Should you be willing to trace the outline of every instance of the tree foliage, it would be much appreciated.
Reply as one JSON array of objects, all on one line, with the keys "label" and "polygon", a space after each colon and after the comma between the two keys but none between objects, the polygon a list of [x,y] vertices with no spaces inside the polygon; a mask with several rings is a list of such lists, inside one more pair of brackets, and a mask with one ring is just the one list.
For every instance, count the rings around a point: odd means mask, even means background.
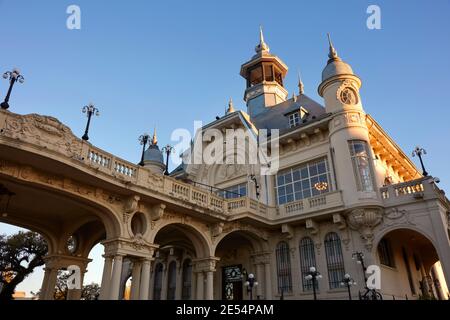
[{"label": "tree foliage", "polygon": [[35,268],[44,265],[44,257],[47,253],[47,245],[43,237],[36,233],[32,232],[23,232],[21,231],[16,234],[8,236],[4,235],[0,235],[0,285],[1,289],[0,294],[0,300],[11,299],[18,284],[20,284],[26,277],[32,273]]}]

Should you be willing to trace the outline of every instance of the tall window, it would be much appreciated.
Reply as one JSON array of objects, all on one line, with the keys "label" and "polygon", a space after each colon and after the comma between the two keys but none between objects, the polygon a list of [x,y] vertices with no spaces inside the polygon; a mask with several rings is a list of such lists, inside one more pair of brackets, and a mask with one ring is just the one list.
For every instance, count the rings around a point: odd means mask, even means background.
[{"label": "tall window", "polygon": [[154,282],[153,299],[154,300],[161,300],[162,283],[163,271],[163,265],[160,263],[158,263],[155,268]]},{"label": "tall window", "polygon": [[192,277],[192,264],[190,259],[186,259],[183,264],[182,275],[182,300],[190,300],[191,298]]},{"label": "tall window", "polygon": [[378,253],[380,261],[380,263],[386,266],[393,267],[395,267],[395,265],[392,251],[391,246],[389,239],[384,238],[379,242],[378,249]]},{"label": "tall window", "polygon": [[374,191],[373,178],[371,170],[370,161],[367,142],[358,140],[352,140],[354,141],[349,141],[349,145],[352,162],[356,178],[357,178],[358,191]]},{"label": "tall window", "polygon": [[277,271],[278,287],[278,291],[280,294],[283,293],[292,292],[292,288],[291,267],[290,258],[289,245],[285,242],[281,242],[277,245],[276,252]]},{"label": "tall window", "polygon": [[223,190],[218,191],[217,194],[222,197],[228,199],[243,197],[247,196],[247,183],[243,183],[245,184],[241,184],[227,188]]},{"label": "tall window", "polygon": [[175,300],[176,288],[176,263],[177,262],[173,261],[169,264],[168,275],[168,283],[167,300]]},{"label": "tall window", "polygon": [[[305,278],[309,272],[311,267],[317,267],[316,263],[315,254],[314,244],[311,238],[305,236],[300,242],[299,250],[300,254],[301,275],[302,281],[303,291],[308,291],[313,289],[313,284],[312,280],[306,280]],[[316,289],[317,287],[317,281],[316,283]]]},{"label": "tall window", "polygon": [[329,166],[325,157],[302,165],[301,166],[285,170],[277,174],[277,196],[279,205],[320,195],[331,191]]},{"label": "tall window", "polygon": [[325,238],[325,248],[327,264],[329,283],[330,289],[340,288],[340,284],[344,278],[345,272],[342,250],[341,245],[341,241],[337,233],[332,232],[327,234]]}]

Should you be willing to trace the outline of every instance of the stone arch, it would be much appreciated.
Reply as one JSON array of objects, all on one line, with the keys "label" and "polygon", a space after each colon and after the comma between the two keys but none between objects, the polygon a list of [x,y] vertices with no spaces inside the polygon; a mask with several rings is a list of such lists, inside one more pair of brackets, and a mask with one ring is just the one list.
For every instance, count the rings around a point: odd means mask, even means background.
[{"label": "stone arch", "polygon": [[236,229],[237,230],[232,230],[228,232],[224,232],[217,236],[215,240],[215,244],[212,249],[212,256],[215,256],[216,250],[220,243],[224,240],[229,236],[233,234],[238,233],[250,242],[255,253],[258,252],[265,252],[269,250],[268,244],[265,238],[260,234],[252,230]]},{"label": "stone arch", "polygon": [[[388,286],[386,291],[395,292],[400,296],[411,295],[414,297],[438,295],[446,297],[446,292],[440,292],[440,286],[436,286],[436,283],[448,285],[448,277],[444,270],[442,275],[437,276],[436,268],[444,267],[446,263],[444,254],[437,245],[437,240],[425,231],[413,225],[403,226],[396,225],[385,229],[378,233],[374,241],[374,245],[372,249],[372,255],[377,264],[382,267],[382,286]],[[441,265],[436,263],[441,261]],[[392,270],[397,270],[394,274]]]},{"label": "stone arch", "polygon": [[178,231],[182,232],[191,242],[195,250],[196,258],[202,258],[211,256],[211,249],[212,245],[210,240],[206,234],[199,227],[194,224],[186,224],[179,222],[170,221],[166,221],[160,225],[157,229],[152,232],[149,237],[149,242],[159,245],[156,240],[156,239],[161,232],[169,228],[173,228]]}]

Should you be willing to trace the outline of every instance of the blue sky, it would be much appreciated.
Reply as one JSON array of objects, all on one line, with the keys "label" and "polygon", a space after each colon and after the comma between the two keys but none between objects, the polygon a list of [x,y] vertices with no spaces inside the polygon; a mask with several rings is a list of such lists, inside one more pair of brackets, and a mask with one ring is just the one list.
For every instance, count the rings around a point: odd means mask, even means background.
[{"label": "blue sky", "polygon": [[[140,150],[137,137],[144,132],[150,132],[157,126],[160,145],[170,142],[170,133],[177,128],[193,129],[193,120],[210,121],[224,112],[228,99],[232,96],[236,107],[246,110],[242,97],[246,83],[239,75],[240,65],[252,56],[257,43],[259,25],[263,25],[265,38],[270,47],[290,68],[285,83],[289,91],[297,90],[297,69],[301,71],[307,95],[320,102],[317,90],[328,53],[326,33],[330,32],[339,55],[350,64],[363,81],[361,93],[365,110],[379,122],[408,155],[417,144],[429,151],[424,161],[430,173],[441,178],[441,188],[450,190],[450,174],[448,170],[450,127],[450,89],[450,2],[442,0],[428,1],[231,1],[150,1],[62,0],[46,1],[0,0],[1,72],[18,66],[27,80],[16,87],[11,98],[11,111],[23,114],[36,113],[55,116],[70,127],[76,135],[82,136],[86,118],[81,114],[81,107],[93,101],[101,111],[101,116],[92,120],[91,142],[99,147],[133,162],[139,162]],[[67,30],[66,25],[66,9],[71,3],[81,7],[81,30]],[[371,3],[381,7],[382,30],[369,30],[366,26],[367,8]],[[22,288],[37,290],[39,280],[30,279]],[[100,279],[101,262],[90,271],[95,279]],[[0,83],[0,97],[5,94],[7,83],[3,79]],[[0,232],[14,232],[13,228],[0,224]]]}]

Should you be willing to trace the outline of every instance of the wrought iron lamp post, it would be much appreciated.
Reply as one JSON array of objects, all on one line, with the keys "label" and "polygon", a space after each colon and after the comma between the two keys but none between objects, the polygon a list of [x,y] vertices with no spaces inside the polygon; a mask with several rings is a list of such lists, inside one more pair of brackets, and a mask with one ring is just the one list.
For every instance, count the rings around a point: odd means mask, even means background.
[{"label": "wrought iron lamp post", "polygon": [[313,292],[314,300],[317,300],[316,285],[317,283],[318,285],[318,280],[322,278],[322,275],[318,272],[314,266],[309,268],[311,269],[310,270],[307,276],[305,276],[305,279],[308,280],[312,280]]},{"label": "wrought iron lamp post", "polygon": [[163,147],[161,151],[166,154],[166,166],[164,174],[167,176],[169,175],[169,171],[168,167],[170,154],[176,150],[171,146],[168,144],[164,147]]},{"label": "wrought iron lamp post", "polygon": [[84,135],[82,137],[83,140],[87,141],[89,140],[89,136],[88,135],[91,119],[91,118],[93,115],[98,116],[100,115],[99,111],[92,103],[82,108],[82,112],[87,114],[87,118],[88,118],[86,127]]},{"label": "wrought iron lamp post", "polygon": [[357,283],[353,280],[349,274],[345,274],[344,277],[344,278],[341,283],[341,286],[346,286],[348,291],[349,299],[350,300],[352,300],[351,291],[351,287],[352,285],[356,285]]},{"label": "wrought iron lamp post", "polygon": [[249,295],[251,301],[252,299],[253,301],[253,288],[257,286],[258,286],[258,282],[257,282],[253,273],[250,273],[247,278],[247,282],[246,280],[245,285],[247,287],[247,291]]},{"label": "wrought iron lamp post", "polygon": [[424,166],[423,159],[422,160],[422,155],[426,155],[427,154],[426,150],[418,146],[417,146],[412,153],[412,157],[418,156],[418,157],[420,161],[423,173],[423,174],[425,177],[429,175],[428,174]]},{"label": "wrought iron lamp post", "polygon": [[140,143],[143,147],[142,151],[141,160],[139,163],[140,166],[144,166],[144,157],[145,149],[147,144],[150,139],[150,135],[148,134],[142,134],[138,139]]},{"label": "wrought iron lamp post", "polygon": [[366,273],[367,269],[364,262],[364,254],[361,252],[354,252],[352,255],[352,259],[356,260],[357,263],[361,265],[363,271],[364,279],[364,285],[366,290],[364,294],[359,293],[360,300],[383,300],[382,295],[374,289],[370,289],[367,284],[368,280]]},{"label": "wrought iron lamp post", "polygon": [[13,69],[13,71],[8,71],[3,74],[3,78],[6,79],[10,80],[10,85],[6,96],[4,100],[0,105],[1,108],[5,110],[9,108],[9,101],[12,90],[16,82],[23,83],[25,79],[24,78],[20,73],[21,72],[17,69]]}]

